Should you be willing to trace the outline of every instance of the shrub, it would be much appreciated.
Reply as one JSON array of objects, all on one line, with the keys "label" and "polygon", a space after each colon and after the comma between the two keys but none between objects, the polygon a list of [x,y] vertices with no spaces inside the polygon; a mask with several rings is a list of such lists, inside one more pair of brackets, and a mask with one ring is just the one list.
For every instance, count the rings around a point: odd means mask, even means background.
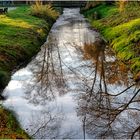
[{"label": "shrub", "polygon": [[32,5],[31,8],[31,14],[38,17],[43,18],[49,21],[50,23],[50,21],[54,21],[59,15],[59,12],[54,9],[51,4],[42,5],[42,3],[38,1],[34,4],[36,5]]}]

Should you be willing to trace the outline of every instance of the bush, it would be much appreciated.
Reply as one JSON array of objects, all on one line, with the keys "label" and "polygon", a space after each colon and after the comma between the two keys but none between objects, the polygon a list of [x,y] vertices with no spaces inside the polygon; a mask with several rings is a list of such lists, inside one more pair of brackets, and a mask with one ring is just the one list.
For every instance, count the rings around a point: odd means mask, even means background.
[{"label": "bush", "polygon": [[57,19],[56,18],[59,16],[59,12],[54,9],[51,4],[42,5],[42,3],[38,1],[37,3],[36,1],[36,4],[31,6],[31,14],[38,17],[43,18],[50,22],[53,20],[53,21]]}]

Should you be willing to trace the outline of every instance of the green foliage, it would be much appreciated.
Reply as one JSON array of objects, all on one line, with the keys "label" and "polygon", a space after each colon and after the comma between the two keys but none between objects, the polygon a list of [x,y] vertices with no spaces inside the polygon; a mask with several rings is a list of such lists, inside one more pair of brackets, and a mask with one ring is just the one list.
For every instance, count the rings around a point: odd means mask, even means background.
[{"label": "green foliage", "polygon": [[125,34],[128,38],[129,35],[131,35],[137,31],[139,31],[140,29],[140,18],[137,19],[133,20],[132,20],[129,22],[119,25],[116,26],[112,28],[107,28],[107,30],[105,32],[106,37],[110,39],[114,39],[115,38]]}]

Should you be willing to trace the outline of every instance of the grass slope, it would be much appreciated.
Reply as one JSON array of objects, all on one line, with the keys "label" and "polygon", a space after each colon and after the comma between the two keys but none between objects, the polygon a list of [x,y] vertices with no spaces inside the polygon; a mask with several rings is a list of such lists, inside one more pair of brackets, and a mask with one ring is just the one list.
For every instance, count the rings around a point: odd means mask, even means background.
[{"label": "grass slope", "polygon": [[[132,2],[126,6],[124,11],[123,12],[119,12],[119,8],[115,5],[110,5],[102,4],[96,7],[86,11],[84,11],[85,16],[89,19],[93,27],[99,30],[109,43],[119,59],[125,63],[127,64],[127,65],[133,73],[134,75],[134,77],[136,77],[140,76],[140,6],[138,3]],[[99,14],[99,19],[95,20],[94,18],[93,20],[93,15],[95,11]]]},{"label": "grass slope", "polygon": [[0,15],[0,86],[2,89],[6,85],[10,75],[11,70],[12,70],[20,63],[32,57],[39,49],[41,44],[45,41],[47,32],[48,32],[49,27],[49,23],[48,23],[44,20],[30,15],[30,8],[28,7],[20,7],[15,10],[11,11],[6,15]]}]

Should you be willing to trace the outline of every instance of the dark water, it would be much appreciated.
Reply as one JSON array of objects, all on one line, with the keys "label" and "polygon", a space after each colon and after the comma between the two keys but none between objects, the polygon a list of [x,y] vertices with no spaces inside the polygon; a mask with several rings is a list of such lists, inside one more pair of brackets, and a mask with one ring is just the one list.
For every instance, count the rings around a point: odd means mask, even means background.
[{"label": "dark water", "polygon": [[21,125],[30,135],[37,139],[42,138],[48,139],[53,138],[61,138],[59,139],[68,138],[76,139],[93,138],[109,138],[113,139],[128,138],[139,138],[140,116],[139,94],[140,92],[139,86],[133,82],[131,73],[130,73],[125,65],[120,61],[116,59],[113,53],[103,42],[99,34],[91,29],[84,17],[79,13],[79,9],[70,9],[66,8],[63,13],[56,22],[52,28],[46,42],[37,56],[27,67],[18,71],[12,76],[12,80],[10,81],[3,94],[8,99],[2,104],[6,107],[14,110]]}]

